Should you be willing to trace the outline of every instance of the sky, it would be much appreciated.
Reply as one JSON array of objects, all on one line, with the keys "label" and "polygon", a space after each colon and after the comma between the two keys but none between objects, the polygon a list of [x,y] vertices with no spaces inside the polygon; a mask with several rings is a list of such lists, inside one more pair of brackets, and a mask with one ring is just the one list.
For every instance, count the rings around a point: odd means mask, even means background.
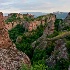
[{"label": "sky", "polygon": [[63,12],[69,12],[70,10],[70,0],[0,0],[0,11],[4,13],[8,13],[17,12],[15,13],[24,12],[39,12],[50,13],[58,11]]}]

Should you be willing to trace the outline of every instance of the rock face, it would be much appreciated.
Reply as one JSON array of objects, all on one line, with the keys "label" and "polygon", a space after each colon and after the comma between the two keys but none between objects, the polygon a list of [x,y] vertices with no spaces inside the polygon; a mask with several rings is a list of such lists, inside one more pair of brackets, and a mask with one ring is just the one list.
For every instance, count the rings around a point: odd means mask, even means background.
[{"label": "rock face", "polygon": [[8,31],[5,26],[3,19],[3,13],[0,12],[0,48],[3,47],[1,48],[6,48],[11,46],[12,44],[12,43],[9,37]]},{"label": "rock face", "polygon": [[11,41],[9,37],[8,31],[5,27],[5,25],[3,21],[3,15],[1,11],[0,14],[0,67],[1,69],[0,70],[17,70],[21,68],[21,66],[23,63],[28,65],[29,67],[31,63],[30,64],[30,60],[26,54],[21,52],[16,49],[16,47]]},{"label": "rock face", "polygon": [[0,48],[0,66],[5,69],[8,70],[16,70],[20,69],[21,66],[24,62],[24,64],[28,64],[29,65],[30,64],[30,60],[26,54],[18,51],[15,47],[16,46],[11,46],[13,47],[5,48],[7,49]]},{"label": "rock face", "polygon": [[[47,35],[53,34],[54,30],[54,23],[56,19],[56,16],[54,14],[50,14],[46,16],[47,18],[46,23],[47,25],[43,33],[43,35],[34,42],[33,42],[31,46],[35,48],[39,48],[44,49],[47,47],[47,43],[46,39]],[[35,44],[39,43],[38,44],[38,45]]]},{"label": "rock face", "polygon": [[47,27],[45,29],[43,33],[44,35],[48,35],[53,34],[55,26],[54,27],[54,23],[55,22],[51,21],[47,23]]},{"label": "rock face", "polygon": [[56,16],[54,14],[50,14],[48,15],[47,16],[47,20],[46,24],[47,22],[47,27],[45,29],[43,33],[44,35],[48,35],[53,34],[55,26],[54,25],[55,19],[56,21]]},{"label": "rock face", "polygon": [[64,21],[69,27],[70,23],[70,11],[67,16],[64,20]]},{"label": "rock face", "polygon": [[[24,28],[29,31],[36,30],[38,26],[43,25],[43,27],[46,23],[48,26],[48,30],[50,30],[52,32],[53,32],[54,26],[54,24],[56,17],[54,14],[50,14],[43,16],[40,20],[40,18],[30,22],[25,22],[24,24]],[[52,23],[53,23],[53,24],[52,25]],[[51,28],[50,29],[50,27],[51,27]],[[48,32],[49,32],[49,31],[48,31]]]},{"label": "rock face", "polygon": [[[41,49],[45,49],[47,46],[46,36],[42,35],[42,36],[32,43],[31,46],[36,49],[36,48]],[[37,44],[37,45],[36,46],[36,44]]]},{"label": "rock face", "polygon": [[66,48],[64,40],[60,39],[55,42],[56,44],[55,48],[54,49],[54,50],[51,55],[46,61],[48,66],[54,66],[58,60],[62,58],[67,59],[68,59],[68,57],[67,48]]},{"label": "rock face", "polygon": [[[20,24],[20,25],[24,23],[25,21],[24,27],[25,25],[26,30],[27,28],[30,29],[27,25],[32,26],[30,25],[27,23],[26,23],[24,18],[26,17],[29,18],[34,19],[34,15],[28,14],[29,13],[25,14],[15,13],[12,13],[8,14],[8,16],[5,16],[3,17],[5,22],[7,20],[10,18],[12,18],[13,15],[15,19],[16,17],[17,20],[11,22],[11,21],[6,22],[6,24],[5,25],[8,30],[10,30],[15,27],[16,27],[16,25]],[[35,22],[33,25],[33,21],[32,23],[34,28],[34,26]],[[20,20],[19,21],[19,19],[20,19]]]}]

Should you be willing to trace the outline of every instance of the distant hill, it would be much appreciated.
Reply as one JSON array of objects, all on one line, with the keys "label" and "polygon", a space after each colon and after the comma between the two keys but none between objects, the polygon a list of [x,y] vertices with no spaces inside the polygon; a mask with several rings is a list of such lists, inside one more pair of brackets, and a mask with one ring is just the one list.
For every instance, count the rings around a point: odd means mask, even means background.
[{"label": "distant hill", "polygon": [[19,12],[22,14],[27,14],[28,13],[34,15],[36,17],[43,15],[46,15],[48,13],[36,12]]},{"label": "distant hill", "polygon": [[[48,13],[36,12],[19,12],[22,14],[28,14],[26,13],[34,15],[36,17],[43,15],[49,14]],[[4,16],[6,16],[10,13],[4,13]]]},{"label": "distant hill", "polygon": [[55,14],[58,20],[59,19],[65,19],[68,13],[69,12],[53,12],[53,14]]},{"label": "distant hill", "polygon": [[[59,12],[53,12],[53,14],[55,14],[58,20],[59,19],[63,19],[67,16],[68,12],[61,12],[57,11]],[[49,14],[48,13],[36,12],[19,12],[22,14],[27,14],[28,13],[34,15],[36,17],[43,15]],[[4,13],[4,16],[6,16],[10,13]]]}]

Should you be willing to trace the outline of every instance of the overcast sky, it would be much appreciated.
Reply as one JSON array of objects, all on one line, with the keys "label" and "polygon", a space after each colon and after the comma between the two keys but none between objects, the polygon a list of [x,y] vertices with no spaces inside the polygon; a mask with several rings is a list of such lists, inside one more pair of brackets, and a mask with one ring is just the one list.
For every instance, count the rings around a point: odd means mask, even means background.
[{"label": "overcast sky", "polygon": [[69,12],[70,10],[70,0],[0,0],[0,11],[2,11],[4,13],[17,12],[48,12],[46,13],[51,12],[59,11],[64,12]]}]

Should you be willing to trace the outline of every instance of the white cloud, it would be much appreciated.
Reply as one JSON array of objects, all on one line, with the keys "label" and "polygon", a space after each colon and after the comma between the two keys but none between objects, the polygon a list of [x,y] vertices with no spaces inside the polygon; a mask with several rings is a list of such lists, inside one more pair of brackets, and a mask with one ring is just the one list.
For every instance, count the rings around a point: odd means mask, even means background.
[{"label": "white cloud", "polygon": [[14,2],[4,2],[6,3],[1,3],[1,5],[10,5],[16,3]]},{"label": "white cloud", "polygon": [[57,0],[59,1],[53,0],[54,1],[50,0],[5,0],[5,2],[2,0],[0,0],[0,11],[5,12],[48,12],[61,11],[70,11],[70,3],[69,5],[70,1],[70,0]]}]

